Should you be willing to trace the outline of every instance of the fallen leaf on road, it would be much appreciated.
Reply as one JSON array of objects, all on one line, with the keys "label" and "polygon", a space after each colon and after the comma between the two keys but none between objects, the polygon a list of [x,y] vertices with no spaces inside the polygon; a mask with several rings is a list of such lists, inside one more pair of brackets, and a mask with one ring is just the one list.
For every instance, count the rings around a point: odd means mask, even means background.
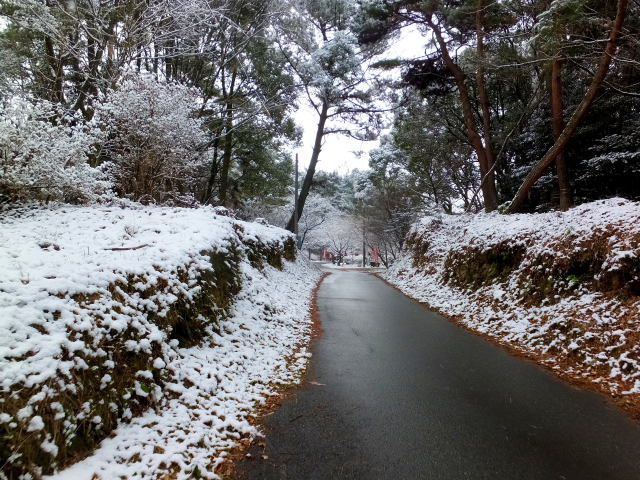
[{"label": "fallen leaf on road", "polygon": [[325,384],[314,381],[309,381],[308,383],[313,385],[322,386],[327,385]]}]

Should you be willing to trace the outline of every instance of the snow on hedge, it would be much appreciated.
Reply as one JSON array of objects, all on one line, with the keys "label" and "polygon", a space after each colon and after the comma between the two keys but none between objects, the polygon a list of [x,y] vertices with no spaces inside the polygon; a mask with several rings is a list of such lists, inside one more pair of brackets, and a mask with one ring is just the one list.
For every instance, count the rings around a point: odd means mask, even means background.
[{"label": "snow on hedge", "polygon": [[564,213],[524,214],[515,215],[487,214],[427,217],[415,224],[408,237],[405,255],[384,275],[407,294],[458,320],[471,329],[493,337],[518,349],[529,352],[554,368],[575,377],[589,379],[614,395],[640,395],[640,204],[622,199],[610,199],[582,205]]},{"label": "snow on hedge", "polygon": [[4,212],[0,220],[0,428],[4,444],[0,451],[16,471],[27,471],[36,476],[56,468],[60,457],[68,458],[79,445],[87,448],[117,427],[115,438],[106,439],[95,454],[76,466],[66,478],[92,478],[94,471],[104,478],[144,476],[171,471],[180,479],[197,472],[206,478],[221,460],[224,450],[235,444],[241,436],[256,433],[246,419],[253,407],[273,391],[272,382],[291,382],[306,358],[304,347],[292,366],[287,358],[308,336],[310,294],[319,274],[302,262],[282,262],[293,243],[290,234],[282,229],[234,220],[209,208],[190,209],[134,206],[88,207],[61,206]]},{"label": "snow on hedge", "polygon": [[[94,168],[89,165],[89,159],[97,154],[96,145],[103,141],[104,132],[91,124],[87,124],[79,113],[71,115],[59,105],[46,101],[12,97],[10,101],[0,107],[0,148],[2,152],[0,156],[0,193],[14,198],[71,201],[91,201],[103,196],[111,189],[112,183],[102,168]],[[57,118],[58,122],[52,122],[51,118]]]}]

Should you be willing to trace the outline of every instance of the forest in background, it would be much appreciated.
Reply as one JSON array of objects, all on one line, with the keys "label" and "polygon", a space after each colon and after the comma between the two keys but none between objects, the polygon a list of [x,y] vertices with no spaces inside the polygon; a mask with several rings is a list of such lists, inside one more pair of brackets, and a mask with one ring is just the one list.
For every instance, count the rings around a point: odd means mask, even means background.
[{"label": "forest in background", "polygon": [[[262,217],[293,230],[292,153],[300,144],[301,128],[291,117],[301,104],[316,114],[313,150],[300,153],[311,160],[302,181],[298,213],[302,240],[310,247],[344,248],[344,237],[353,245],[364,231],[367,242],[384,248],[386,263],[395,257],[413,220],[427,212],[544,211],[617,195],[637,200],[640,190],[640,3],[636,0],[446,0],[415,1],[367,0],[144,0],[2,0],[0,7],[3,26],[0,36],[0,196],[4,204],[32,201],[97,202],[123,198],[138,202],[188,206],[211,204],[233,208],[244,218]],[[370,153],[370,170],[341,177],[316,170],[326,136],[339,134],[368,141],[380,136],[380,147]],[[393,46],[404,27],[416,28],[426,49],[423,57],[403,60]]]}]

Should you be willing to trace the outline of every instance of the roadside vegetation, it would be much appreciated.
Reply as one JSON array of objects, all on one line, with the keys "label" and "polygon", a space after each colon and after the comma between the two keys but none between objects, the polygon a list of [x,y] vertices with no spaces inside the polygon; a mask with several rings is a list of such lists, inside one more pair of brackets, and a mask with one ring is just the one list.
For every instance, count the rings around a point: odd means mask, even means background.
[{"label": "roadside vegetation", "polygon": [[[308,339],[308,302],[318,275],[301,258],[351,257],[388,267],[387,279],[446,315],[637,406],[640,392],[638,221],[640,186],[640,3],[629,0],[544,0],[487,2],[483,0],[152,0],[5,0],[0,3],[0,348],[0,479],[40,478],[95,452],[67,475],[127,476],[148,472],[169,478],[214,477],[225,451],[254,430],[245,420],[253,406],[271,392],[269,382],[290,381],[290,368],[303,368],[305,353],[293,363],[284,361]],[[332,174],[324,149],[328,138],[356,139],[369,159],[369,169]],[[303,165],[297,207],[294,200],[293,159],[298,152]],[[303,130],[314,132],[312,144],[302,144]],[[404,52],[407,42],[420,47],[417,54]],[[296,124],[300,109],[310,121]]]}]

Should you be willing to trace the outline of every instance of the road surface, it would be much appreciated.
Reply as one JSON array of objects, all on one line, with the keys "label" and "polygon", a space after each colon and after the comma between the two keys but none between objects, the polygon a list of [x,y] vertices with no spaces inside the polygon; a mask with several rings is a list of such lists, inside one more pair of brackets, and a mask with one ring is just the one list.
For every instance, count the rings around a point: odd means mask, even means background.
[{"label": "road surface", "polygon": [[589,480],[640,479],[640,426],[596,394],[575,389],[537,366],[509,355],[503,350],[445,320],[365,272],[338,272],[326,277],[319,291],[319,312],[324,332],[316,344],[306,383],[265,420],[266,447],[254,445],[238,468],[237,479],[367,479],[445,479],[538,480],[562,479]]}]

